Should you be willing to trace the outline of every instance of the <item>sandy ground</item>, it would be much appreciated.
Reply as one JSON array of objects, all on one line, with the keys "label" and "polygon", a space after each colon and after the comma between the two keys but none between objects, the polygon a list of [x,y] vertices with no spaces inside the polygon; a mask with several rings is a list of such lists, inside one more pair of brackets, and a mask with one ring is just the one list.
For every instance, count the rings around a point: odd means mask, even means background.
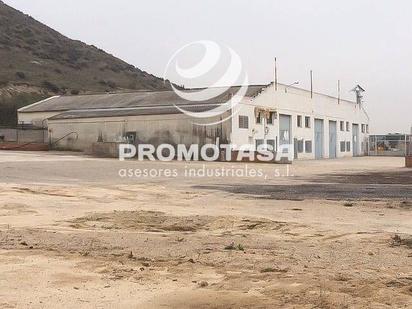
[{"label": "sandy ground", "polygon": [[[412,308],[412,171],[403,168],[403,158],[357,158],[351,159],[295,162],[292,166],[266,164],[196,163],[185,164],[181,162],[159,163],[97,159],[69,153],[34,153],[0,152],[0,308],[360,308]],[[157,172],[156,177],[135,176],[144,170]],[[222,178],[217,171],[228,171]],[[188,175],[190,170],[196,171],[197,175]],[[202,177],[212,170],[216,174]],[[249,175],[253,169],[259,176]]]}]

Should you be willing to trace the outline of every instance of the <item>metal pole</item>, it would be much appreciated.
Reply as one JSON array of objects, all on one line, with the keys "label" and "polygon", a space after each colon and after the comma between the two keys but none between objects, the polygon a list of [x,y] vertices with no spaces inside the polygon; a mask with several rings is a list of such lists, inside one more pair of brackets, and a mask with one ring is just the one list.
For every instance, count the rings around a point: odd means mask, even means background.
[{"label": "metal pole", "polygon": [[338,82],[338,104],[340,104],[340,98],[341,94],[340,91],[341,93],[340,81],[339,79]]},{"label": "metal pole", "polygon": [[374,137],[375,143],[375,155],[378,155],[377,142],[377,136]]},{"label": "metal pole", "polygon": [[311,98],[313,98],[313,72],[314,71],[310,70],[310,75],[311,89]]},{"label": "metal pole", "polygon": [[275,56],[275,66],[274,70],[275,74],[274,79],[275,87],[275,91],[279,90],[278,89],[278,84],[277,69],[277,59]]},{"label": "metal pole", "polygon": [[407,149],[408,151],[407,146],[407,136],[405,133],[405,139],[404,137],[405,141],[405,156],[407,156]]}]

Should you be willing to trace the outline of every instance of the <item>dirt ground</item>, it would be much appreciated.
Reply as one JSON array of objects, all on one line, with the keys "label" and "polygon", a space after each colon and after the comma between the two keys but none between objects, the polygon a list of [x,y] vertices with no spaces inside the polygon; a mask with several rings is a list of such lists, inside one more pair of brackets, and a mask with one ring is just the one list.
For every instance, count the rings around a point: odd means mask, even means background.
[{"label": "dirt ground", "polygon": [[[192,163],[175,162],[165,163],[97,159],[69,153],[26,153],[0,152],[0,308],[412,308],[412,170],[403,169],[403,158],[361,158],[294,162],[292,166],[268,164]],[[145,170],[156,172],[155,177],[135,176]],[[258,171],[258,178],[247,174],[252,170]],[[213,170],[226,175],[208,174],[207,170]],[[196,171],[196,175],[187,175],[189,170]]]}]

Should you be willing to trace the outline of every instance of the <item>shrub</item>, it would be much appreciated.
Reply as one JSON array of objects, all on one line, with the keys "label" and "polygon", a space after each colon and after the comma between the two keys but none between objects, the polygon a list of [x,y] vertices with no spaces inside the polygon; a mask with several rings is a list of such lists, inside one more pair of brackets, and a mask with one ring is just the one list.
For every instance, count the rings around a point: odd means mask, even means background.
[{"label": "shrub", "polygon": [[72,89],[70,93],[73,95],[79,95],[80,91],[76,89]]},{"label": "shrub", "polygon": [[25,79],[26,77],[25,73],[23,72],[16,72],[16,77],[20,79]]}]

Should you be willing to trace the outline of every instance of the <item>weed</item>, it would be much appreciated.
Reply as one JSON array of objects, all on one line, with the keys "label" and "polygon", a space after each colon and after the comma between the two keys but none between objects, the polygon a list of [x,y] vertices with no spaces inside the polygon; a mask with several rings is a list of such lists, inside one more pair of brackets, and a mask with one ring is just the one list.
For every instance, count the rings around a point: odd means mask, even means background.
[{"label": "weed", "polygon": [[208,282],[204,281],[200,282],[198,285],[200,286],[198,287],[204,288],[208,286]]},{"label": "weed", "polygon": [[232,243],[224,248],[226,250],[236,250],[243,251],[245,250],[242,244],[235,245],[235,244],[233,241]]}]

